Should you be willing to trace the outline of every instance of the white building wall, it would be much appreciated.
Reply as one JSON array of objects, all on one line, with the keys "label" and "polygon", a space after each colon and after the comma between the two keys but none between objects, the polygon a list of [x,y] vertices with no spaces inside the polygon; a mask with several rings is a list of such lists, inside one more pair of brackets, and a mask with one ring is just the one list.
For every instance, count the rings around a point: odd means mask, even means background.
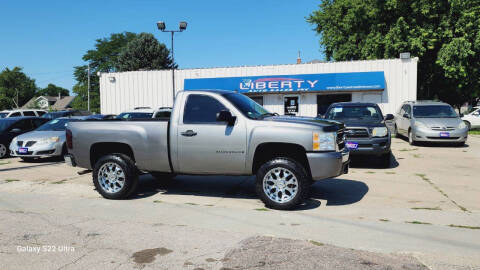
[{"label": "white building wall", "polygon": [[[175,70],[175,83],[177,92],[184,87],[184,79],[203,78],[284,75],[330,73],[383,71],[385,75],[386,87],[385,91],[372,91],[352,92],[352,101],[374,102],[378,103],[384,113],[394,113],[403,101],[417,99],[417,66],[418,58],[411,59],[397,59],[375,60],[305,64],[294,64],[284,65],[212,68]],[[172,71],[168,70],[161,71],[142,71],[111,73],[105,73],[100,75],[100,86],[101,114],[115,114],[141,106],[159,107],[166,106],[172,106]],[[299,115],[310,116],[316,116],[317,112],[316,95],[324,93],[328,95],[328,90],[321,93],[300,93],[299,107]],[[283,99],[284,93],[270,93],[264,95],[264,104],[267,109],[280,114],[284,114]],[[347,90],[341,93],[349,93]]]}]

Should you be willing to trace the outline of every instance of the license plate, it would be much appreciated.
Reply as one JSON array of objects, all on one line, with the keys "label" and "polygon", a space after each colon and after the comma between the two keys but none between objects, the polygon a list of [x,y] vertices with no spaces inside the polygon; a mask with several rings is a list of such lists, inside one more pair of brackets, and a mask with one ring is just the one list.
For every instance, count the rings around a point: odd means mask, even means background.
[{"label": "license plate", "polygon": [[353,150],[358,149],[358,143],[356,142],[346,142],[346,146],[348,149],[352,149]]},{"label": "license plate", "polygon": [[19,154],[27,154],[28,152],[28,148],[27,148],[21,147],[23,148],[19,148],[18,151]]},{"label": "license plate", "polygon": [[450,133],[448,132],[440,132],[440,137],[450,137]]}]

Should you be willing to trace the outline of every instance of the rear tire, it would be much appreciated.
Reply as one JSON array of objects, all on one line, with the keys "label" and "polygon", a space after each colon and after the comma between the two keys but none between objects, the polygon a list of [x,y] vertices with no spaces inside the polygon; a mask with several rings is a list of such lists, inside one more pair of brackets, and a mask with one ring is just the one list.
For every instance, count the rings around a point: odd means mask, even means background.
[{"label": "rear tire", "polygon": [[394,127],[393,135],[395,138],[399,138],[400,137],[400,133],[399,135],[397,127],[395,124]]},{"label": "rear tire", "polygon": [[256,175],[256,191],[260,198],[264,203],[266,207],[281,210],[288,210],[296,207],[303,202],[308,195],[311,181],[308,176],[304,167],[296,161],[285,157],[278,157],[267,162],[260,167]]},{"label": "rear tire", "polygon": [[137,169],[136,169],[134,161],[128,156],[123,154],[116,153],[103,156],[95,164],[93,172],[93,181],[96,189],[105,199],[123,199],[127,198],[137,190],[139,178]]}]

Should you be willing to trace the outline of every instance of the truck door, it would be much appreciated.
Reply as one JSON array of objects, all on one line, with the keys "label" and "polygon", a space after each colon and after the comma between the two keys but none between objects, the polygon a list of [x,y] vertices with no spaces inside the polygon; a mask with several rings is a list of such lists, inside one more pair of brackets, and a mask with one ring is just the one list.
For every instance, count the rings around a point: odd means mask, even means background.
[{"label": "truck door", "polygon": [[[245,172],[246,145],[246,124],[244,119],[234,112],[234,107],[230,104],[224,104],[218,100],[215,96],[206,94],[189,94],[186,98],[183,114],[179,120],[177,134],[178,132],[178,162],[181,173],[204,174],[241,174]],[[217,121],[217,113],[223,110],[228,110],[237,117],[235,124],[230,126],[225,122],[221,122]]]}]

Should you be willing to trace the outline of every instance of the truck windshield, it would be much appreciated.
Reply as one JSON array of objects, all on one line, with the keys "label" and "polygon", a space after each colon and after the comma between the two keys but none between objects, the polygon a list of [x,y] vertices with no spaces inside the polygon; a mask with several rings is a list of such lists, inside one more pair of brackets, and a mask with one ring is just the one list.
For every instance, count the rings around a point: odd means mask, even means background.
[{"label": "truck windshield", "polygon": [[61,131],[66,130],[66,125],[67,127],[68,122],[76,121],[80,121],[77,119],[54,119],[44,124],[35,130],[38,131]]},{"label": "truck windshield", "polygon": [[383,119],[381,113],[376,106],[335,106],[330,108],[326,114],[325,118],[330,119],[337,120],[348,119],[371,120],[379,120]]},{"label": "truck windshield", "polygon": [[413,106],[413,116],[416,118],[457,118],[458,116],[451,106],[447,105],[425,105],[421,106]]},{"label": "truck windshield", "polygon": [[248,97],[242,94],[236,93],[228,93],[221,95],[228,100],[239,110],[247,117],[253,119],[260,119],[266,116],[274,115],[268,111],[260,105]]}]

